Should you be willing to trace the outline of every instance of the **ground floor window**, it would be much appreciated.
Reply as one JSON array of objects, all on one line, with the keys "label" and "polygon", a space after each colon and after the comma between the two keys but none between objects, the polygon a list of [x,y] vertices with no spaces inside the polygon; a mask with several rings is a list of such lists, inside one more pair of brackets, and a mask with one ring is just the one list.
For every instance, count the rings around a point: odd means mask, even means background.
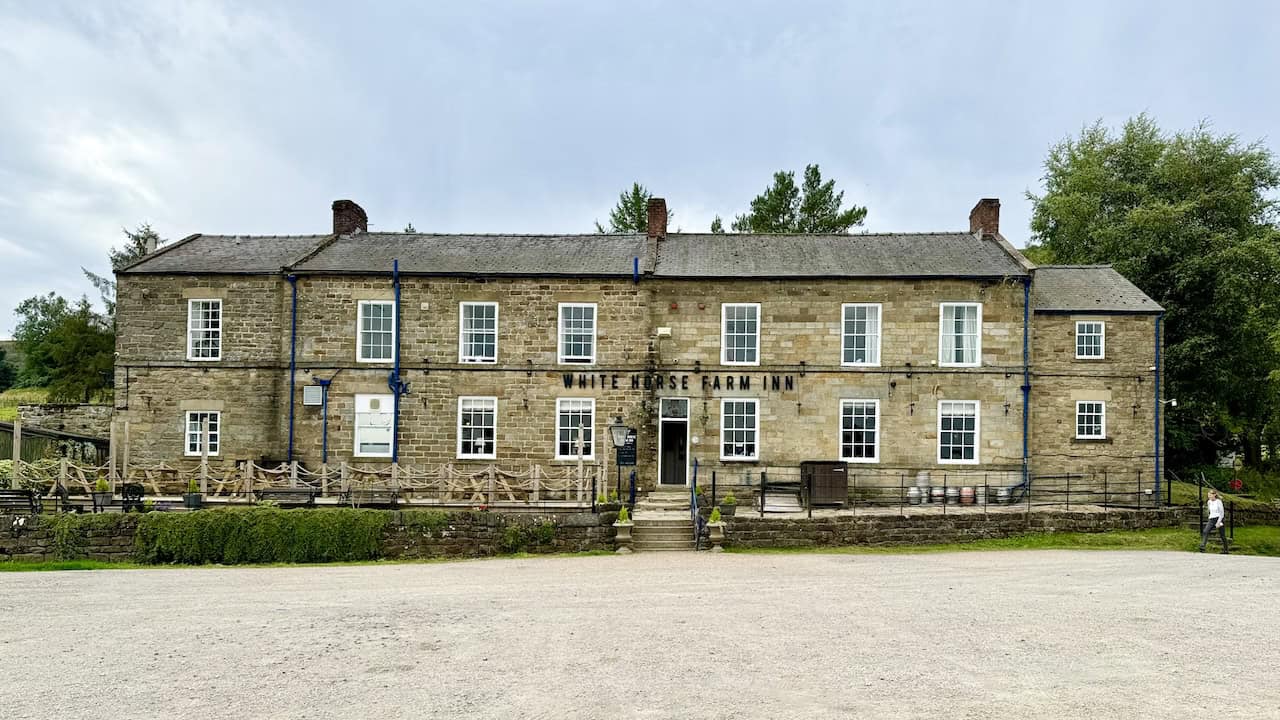
[{"label": "ground floor window", "polygon": [[1105,425],[1105,403],[1101,401],[1077,401],[1076,406],[1076,437],[1080,439],[1102,439],[1106,438]]},{"label": "ground floor window", "polygon": [[980,432],[979,401],[940,401],[938,408],[938,422],[939,434],[938,463],[975,464],[979,463],[978,446]]},{"label": "ground floor window", "polygon": [[357,394],[355,398],[355,425],[354,440],[356,457],[391,457],[394,429],[394,400],[392,395]]},{"label": "ground floor window", "polygon": [[458,440],[457,457],[461,459],[496,459],[495,443],[497,399],[493,397],[463,397],[459,399],[458,424]]},{"label": "ground floor window", "polygon": [[721,405],[721,460],[758,460],[758,438],[759,412],[758,401],[754,399],[725,399]]},{"label": "ground floor window", "polygon": [[594,421],[595,399],[562,398],[557,400],[557,438],[556,459],[594,459]]},{"label": "ground floor window", "polygon": [[185,456],[202,456],[203,444],[204,422],[208,422],[208,456],[218,456],[220,448],[220,412],[214,411],[190,411],[185,414]]},{"label": "ground floor window", "polygon": [[852,462],[877,462],[879,441],[879,400],[841,400],[841,411],[840,458]]}]

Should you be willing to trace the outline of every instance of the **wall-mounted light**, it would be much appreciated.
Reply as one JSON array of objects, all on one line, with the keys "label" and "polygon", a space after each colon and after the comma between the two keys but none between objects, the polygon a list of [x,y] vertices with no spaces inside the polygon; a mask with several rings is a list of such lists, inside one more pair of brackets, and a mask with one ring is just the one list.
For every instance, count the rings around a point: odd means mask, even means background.
[{"label": "wall-mounted light", "polygon": [[1168,405],[1171,407],[1176,408],[1177,406],[1177,400],[1175,397],[1174,399],[1164,400],[1160,400],[1161,404]]},{"label": "wall-mounted light", "polygon": [[800,374],[803,378],[806,374],[806,361],[802,360],[800,362]]},{"label": "wall-mounted light", "polygon": [[533,377],[533,364],[532,359],[526,359],[527,366],[526,364],[527,369],[526,371],[527,377]]}]

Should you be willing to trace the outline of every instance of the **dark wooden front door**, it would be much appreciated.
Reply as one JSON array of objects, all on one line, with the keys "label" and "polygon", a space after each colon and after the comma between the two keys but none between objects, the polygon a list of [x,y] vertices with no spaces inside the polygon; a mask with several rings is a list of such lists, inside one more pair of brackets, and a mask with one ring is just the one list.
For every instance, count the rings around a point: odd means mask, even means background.
[{"label": "dark wooden front door", "polygon": [[686,485],[687,448],[687,439],[688,423],[684,421],[669,421],[663,420],[661,431],[661,471],[660,484],[665,485]]}]

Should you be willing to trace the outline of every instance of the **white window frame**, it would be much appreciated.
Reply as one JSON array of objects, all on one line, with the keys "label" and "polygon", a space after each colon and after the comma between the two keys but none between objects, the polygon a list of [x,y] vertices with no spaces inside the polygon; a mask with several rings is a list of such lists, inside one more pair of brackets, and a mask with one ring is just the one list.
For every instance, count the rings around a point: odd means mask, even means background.
[{"label": "white window frame", "polygon": [[[840,351],[840,364],[844,367],[879,367],[881,363],[881,347],[883,331],[883,309],[881,303],[845,303],[841,306],[840,329],[841,344]],[[846,362],[845,357],[848,339],[856,336],[847,332],[847,325],[849,321],[847,315],[850,310],[858,308],[874,308],[876,330],[874,336],[874,346],[868,343],[868,349],[872,354],[872,360],[865,362]]]},{"label": "white window frame", "polygon": [[[584,366],[594,365],[597,357],[597,344],[599,321],[599,312],[597,303],[575,302],[563,302],[558,304],[558,317],[556,342],[558,361],[561,364]],[[589,356],[570,356],[565,354],[565,308],[592,308],[591,343],[591,352]]]},{"label": "white window frame", "polygon": [[560,418],[563,404],[567,402],[585,402],[589,404],[592,422],[590,428],[584,428],[589,431],[583,437],[589,436],[589,442],[590,452],[581,456],[583,460],[594,460],[597,446],[596,430],[598,424],[597,419],[595,398],[577,397],[567,397],[563,398],[557,398],[555,412],[555,460],[578,460],[579,456],[575,454],[565,455],[560,454],[560,434],[562,429],[560,425]]},{"label": "white window frame", "polygon": [[[373,363],[386,364],[394,362],[395,349],[397,340],[396,333],[396,324],[395,320],[397,310],[395,300],[359,300],[358,305],[356,335],[356,361],[362,363]],[[364,358],[364,350],[363,335],[365,331],[363,325],[366,308],[371,305],[390,305],[392,310],[391,319],[392,324],[391,331],[391,357],[385,359],[379,358]]]},{"label": "white window frame", "polygon": [[[938,355],[940,367],[980,367],[982,363],[983,307],[982,303],[970,302],[944,302],[940,304],[939,317],[939,346]],[[954,307],[976,307],[976,325],[974,362],[968,363],[948,360],[945,354],[946,345],[945,338],[949,335],[955,335],[948,331],[946,320],[946,309]]]},{"label": "white window frame", "polygon": [[208,457],[216,457],[220,456],[222,427],[221,412],[214,410],[190,410],[183,413],[183,427],[184,457],[202,457],[202,430],[199,426],[194,430],[196,450],[192,451],[192,430],[191,425],[194,415],[196,418],[195,423],[200,424],[200,416],[208,416],[212,418],[211,427],[209,435],[209,450]]},{"label": "white window frame", "polygon": [[[465,301],[459,303],[459,343],[458,350],[460,363],[477,364],[496,364],[498,355],[499,311],[499,303],[490,301]],[[467,347],[466,308],[471,307],[484,307],[491,306],[494,312],[493,323],[494,321],[493,336],[494,353],[492,358],[467,354]],[[486,331],[472,331],[476,332],[488,332]]]},{"label": "white window frame", "polygon": [[[394,396],[390,394],[372,393],[362,393],[354,395],[354,404],[352,445],[353,457],[362,458],[389,458],[393,456],[396,442],[394,417],[395,407]],[[391,428],[392,436],[388,445],[388,449],[385,453],[361,452],[360,433],[361,427],[359,417],[361,413],[360,409],[364,401],[377,398],[380,402],[389,403],[390,413],[385,413],[379,410],[378,414],[392,414],[392,423]]]},{"label": "white window frame", "polygon": [[[949,464],[976,465],[981,463],[981,402],[977,400],[939,400],[937,410],[937,436],[936,447],[937,462],[944,465]],[[943,406],[950,404],[971,404],[974,409],[974,459],[943,459],[942,454],[942,436]]]},{"label": "white window frame", "polygon": [[[874,464],[880,461],[879,449],[882,431],[880,409],[880,401],[876,399],[854,398],[846,398],[839,401],[838,426],[838,442],[840,459],[845,462]],[[845,407],[856,403],[861,404],[871,404],[874,408],[874,430],[873,457],[857,457],[845,454],[845,444],[843,440],[846,431],[844,427]]]},{"label": "white window frame", "polygon": [[[1106,412],[1106,402],[1102,400],[1076,400],[1075,405],[1076,412],[1075,419],[1075,438],[1085,440],[1103,440],[1107,438]],[[1081,406],[1087,404],[1100,406],[1100,422],[1099,424],[1100,434],[1096,435],[1084,435],[1080,433],[1080,426]]]},{"label": "white window frame", "polygon": [[[498,408],[497,398],[493,396],[463,396],[458,398],[456,455],[457,459],[496,459]],[[488,428],[492,431],[493,437],[492,442],[493,452],[487,453],[463,453],[463,427],[462,423],[464,407],[468,402],[485,402],[490,404],[493,415],[493,424]]]},{"label": "white window frame", "polygon": [[[222,360],[223,320],[223,300],[219,298],[193,298],[188,300],[187,307],[187,360],[198,362],[213,362]],[[217,308],[217,322],[216,327],[204,328],[195,328],[192,312],[196,303],[215,303]],[[197,332],[216,332],[217,353],[214,357],[195,357],[195,346],[194,337]]]},{"label": "white window frame", "polygon": [[[760,366],[761,348],[762,320],[761,303],[721,303],[721,331],[720,335],[721,353],[721,364],[729,366]],[[740,361],[730,360],[728,356],[729,348],[727,341],[727,316],[729,308],[741,308],[744,307],[754,308],[755,313],[755,327],[753,351],[755,359],[751,361]]]},{"label": "white window frame", "polygon": [[[720,460],[726,462],[759,462],[761,445],[760,399],[751,397],[721,398],[720,411],[719,444],[718,451]],[[724,451],[726,439],[725,407],[726,403],[752,402],[754,411],[754,443],[754,452],[750,455],[726,455]]]},{"label": "white window frame", "polygon": [[[1096,360],[1105,359],[1105,350],[1106,334],[1105,321],[1099,320],[1077,320],[1075,323],[1075,335],[1073,339],[1075,344],[1075,358],[1085,360]],[[1098,326],[1098,330],[1099,346],[1097,355],[1084,355],[1080,354],[1080,346],[1081,326],[1086,324]],[[1085,333],[1089,335],[1093,335],[1096,333]]]}]

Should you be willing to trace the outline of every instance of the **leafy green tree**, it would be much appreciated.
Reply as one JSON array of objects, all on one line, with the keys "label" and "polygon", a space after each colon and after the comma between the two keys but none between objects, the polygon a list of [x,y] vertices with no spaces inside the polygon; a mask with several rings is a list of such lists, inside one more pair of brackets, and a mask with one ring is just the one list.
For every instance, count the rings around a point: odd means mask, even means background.
[{"label": "leafy green tree", "polygon": [[[132,231],[122,229],[126,237],[124,244],[118,248],[113,247],[109,251],[110,263],[113,271],[118,269],[146,255],[149,250],[159,247],[164,242],[148,223],[144,223]],[[100,294],[108,317],[114,319],[116,283],[112,278],[98,275],[82,267],[82,271]]]},{"label": "leafy green tree", "polygon": [[418,233],[416,229],[410,221],[402,231],[407,234],[411,234]]},{"label": "leafy green tree", "polygon": [[[631,189],[620,193],[618,201],[609,214],[609,225],[607,229],[599,221],[595,222],[596,232],[601,233],[646,233],[648,228],[648,202],[653,196],[644,186],[634,182]],[[675,214],[669,208],[667,221],[669,227]]]},{"label": "leafy green tree", "polygon": [[797,188],[794,172],[781,171],[774,174],[772,185],[751,201],[750,210],[734,219],[731,226],[735,232],[772,233],[847,233],[853,227],[861,225],[867,214],[867,208],[855,205],[843,209],[844,191],[836,192],[834,180],[823,181],[818,164],[806,166],[802,186]]},{"label": "leafy green tree", "polygon": [[94,396],[112,385],[115,337],[110,321],[94,312],[87,299],[82,299],[54,327],[48,338],[47,356],[50,360],[49,399],[54,402],[90,402]]},{"label": "leafy green tree", "polygon": [[1044,193],[1028,196],[1033,203],[1032,233],[1042,257],[1060,263],[1109,263],[1167,309],[1164,334],[1168,397],[1178,398],[1178,407],[1167,414],[1167,441],[1172,463],[1212,461],[1220,452],[1241,449],[1247,464],[1257,467],[1262,461],[1264,444],[1280,448],[1280,248],[1275,191],[1280,184],[1280,166],[1261,143],[1244,144],[1234,135],[1216,135],[1204,124],[1185,132],[1164,133],[1150,117],[1141,115],[1128,121],[1117,134],[1097,123],[1052,148],[1045,164]]},{"label": "leafy green tree", "polygon": [[46,295],[29,298],[21,303],[16,310],[18,321],[14,335],[19,350],[23,356],[17,383],[18,387],[45,387],[52,381],[51,369],[53,362],[50,356],[52,349],[49,339],[54,330],[70,312],[70,307],[65,299],[52,292]]},{"label": "leafy green tree", "polygon": [[711,232],[717,234],[723,234],[725,231],[723,226],[723,222],[720,216],[716,215],[713,220],[710,227]]},{"label": "leafy green tree", "polygon": [[0,392],[7,390],[15,384],[16,380],[16,370],[7,358],[7,353],[4,348],[0,348]]}]

